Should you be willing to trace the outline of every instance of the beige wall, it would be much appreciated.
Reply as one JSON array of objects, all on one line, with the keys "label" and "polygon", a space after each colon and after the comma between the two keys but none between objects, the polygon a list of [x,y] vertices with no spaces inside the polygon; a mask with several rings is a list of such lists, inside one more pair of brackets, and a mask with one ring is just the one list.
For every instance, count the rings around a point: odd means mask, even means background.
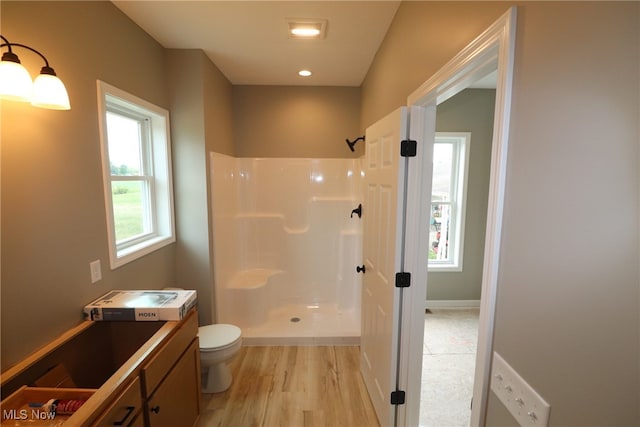
[{"label": "beige wall", "polygon": [[204,103],[205,131],[205,143],[206,153],[215,152],[232,156],[235,154],[234,138],[233,131],[233,87],[231,84],[216,66],[207,58],[203,62],[203,81]]},{"label": "beige wall", "polygon": [[[98,126],[96,79],[100,79],[165,108],[169,107],[164,70],[164,49],[108,2],[17,2],[1,1],[2,35],[13,42],[26,44],[43,52],[67,87],[73,108],[69,111],[46,110],[15,102],[1,102],[2,169],[2,223],[1,356],[3,369],[82,320],[82,306],[111,289],[154,288],[172,285],[174,278],[174,245],[169,246],[113,271],[109,270],[109,263]],[[15,49],[32,76],[38,73],[42,64],[37,56],[25,50]],[[89,262],[99,259],[102,263],[103,280],[91,285]]]},{"label": "beige wall", "polygon": [[355,158],[364,154],[362,142],[356,145],[356,152],[351,152],[344,139],[352,140],[359,136],[360,89],[349,87],[327,87],[235,86],[233,90],[235,150],[238,157],[288,157],[311,158]]},{"label": "beige wall", "polygon": [[401,4],[369,71],[366,76],[362,86],[361,127],[364,129],[393,110],[406,104],[407,96],[437,71],[458,52],[496,20],[511,5],[507,2],[469,2],[406,1]]},{"label": "beige wall", "polygon": [[[639,360],[638,188],[639,104],[639,4],[635,2],[612,3],[578,2],[526,2],[519,5],[506,193],[494,343],[496,349],[551,405],[550,426],[617,425],[640,425],[638,402],[640,389]],[[507,9],[510,3],[465,3],[403,2],[363,85],[362,124],[366,126],[404,102],[407,95]],[[492,397],[489,404],[487,426],[516,425],[500,403]]]},{"label": "beige wall", "polygon": [[436,117],[436,132],[471,132],[464,238],[463,255],[463,270],[459,272],[428,272],[427,300],[480,300],[481,292],[484,248],[491,159],[491,150],[493,131],[493,121],[495,105],[495,89],[467,89],[438,106]]},{"label": "beige wall", "polygon": [[207,152],[211,150],[233,155],[233,141],[231,129],[231,84],[200,50],[183,50],[171,49],[165,52],[172,109],[172,125],[175,201],[177,229],[176,258],[176,286],[198,290],[200,324],[210,324],[215,318],[214,308],[211,229],[209,218],[210,206],[208,194],[209,173]]},{"label": "beige wall", "polygon": [[[211,158],[208,153],[215,152],[228,155],[235,155],[233,128],[233,113],[232,109],[233,101],[232,85],[213,63],[208,58],[203,63],[203,89],[204,95],[205,139],[206,181],[207,195],[207,205],[209,234],[209,257],[208,262],[211,270],[211,279],[208,283],[209,297],[208,301],[211,305],[211,321],[217,321],[215,309],[214,276],[214,268],[213,253],[214,249],[213,232],[213,201],[210,196],[212,192]],[[182,271],[182,267],[177,270]]]},{"label": "beige wall", "polygon": [[[536,378],[537,388],[552,402],[558,402],[552,410],[552,425],[639,425],[638,321],[638,272],[636,267],[638,248],[638,116],[640,3],[570,4],[524,6],[519,21],[516,64],[508,180],[496,331],[496,348],[528,378]],[[522,330],[531,338],[524,346]],[[607,201],[603,207],[599,195],[606,195]],[[612,215],[603,214],[602,207]]]}]

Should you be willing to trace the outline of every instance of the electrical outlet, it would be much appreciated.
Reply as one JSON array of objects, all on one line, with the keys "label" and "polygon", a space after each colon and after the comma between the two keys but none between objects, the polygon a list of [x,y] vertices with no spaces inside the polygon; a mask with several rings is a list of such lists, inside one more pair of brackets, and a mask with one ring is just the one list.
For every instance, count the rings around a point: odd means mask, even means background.
[{"label": "electrical outlet", "polygon": [[550,405],[501,357],[498,353],[494,352],[492,368],[491,389],[514,417],[521,426],[548,426],[550,409]]},{"label": "electrical outlet", "polygon": [[101,264],[100,260],[96,260],[90,263],[91,281],[92,283],[96,283],[102,279],[101,268]]}]

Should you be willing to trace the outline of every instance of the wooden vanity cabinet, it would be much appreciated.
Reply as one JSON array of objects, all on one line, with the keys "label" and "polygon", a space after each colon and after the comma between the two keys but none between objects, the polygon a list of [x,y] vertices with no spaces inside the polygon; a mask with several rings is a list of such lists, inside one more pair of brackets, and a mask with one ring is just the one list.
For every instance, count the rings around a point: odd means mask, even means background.
[{"label": "wooden vanity cabinet", "polygon": [[[3,414],[2,427],[12,420],[4,420],[4,414],[18,414],[7,410],[20,401],[19,393],[38,393],[43,389],[52,398],[58,399],[70,393],[74,393],[73,388],[53,388],[23,387],[33,384],[46,373],[62,365],[69,373],[69,380],[89,397],[77,412],[65,419],[64,424],[74,427],[104,427],[117,425],[131,427],[154,426],[187,427],[196,424],[200,411],[200,369],[197,314],[193,309],[183,320],[162,322],[84,322],[28,357],[22,362],[2,373],[1,391],[4,399],[0,404]],[[85,367],[94,367],[93,373],[83,375],[83,370],[89,372]],[[95,357],[82,358],[88,353]],[[94,372],[100,372],[101,377]]]}]

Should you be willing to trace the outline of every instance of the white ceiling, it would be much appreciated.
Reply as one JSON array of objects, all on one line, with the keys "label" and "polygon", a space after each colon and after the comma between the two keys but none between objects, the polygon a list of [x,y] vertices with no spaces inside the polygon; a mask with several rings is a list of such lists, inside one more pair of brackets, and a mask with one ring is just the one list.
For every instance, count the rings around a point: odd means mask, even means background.
[{"label": "white ceiling", "polygon": [[[139,1],[111,0],[114,4],[156,40],[165,48],[202,49],[231,82],[236,85],[303,85],[326,86],[360,86],[399,6],[401,0],[385,1],[165,1]],[[288,37],[287,18],[328,19],[326,38],[320,40],[301,40]],[[297,72],[305,67],[315,73],[309,78],[298,77]]]}]

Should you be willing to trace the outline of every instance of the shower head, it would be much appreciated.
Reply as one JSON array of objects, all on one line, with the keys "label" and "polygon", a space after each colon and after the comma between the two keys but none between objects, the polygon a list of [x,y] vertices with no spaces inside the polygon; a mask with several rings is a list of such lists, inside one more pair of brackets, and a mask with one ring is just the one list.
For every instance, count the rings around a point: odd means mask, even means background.
[{"label": "shower head", "polygon": [[362,136],[357,138],[353,141],[349,141],[349,139],[346,139],[346,142],[352,152],[356,151],[355,150],[354,147],[357,142],[361,140],[363,141],[365,140],[365,136]]}]

